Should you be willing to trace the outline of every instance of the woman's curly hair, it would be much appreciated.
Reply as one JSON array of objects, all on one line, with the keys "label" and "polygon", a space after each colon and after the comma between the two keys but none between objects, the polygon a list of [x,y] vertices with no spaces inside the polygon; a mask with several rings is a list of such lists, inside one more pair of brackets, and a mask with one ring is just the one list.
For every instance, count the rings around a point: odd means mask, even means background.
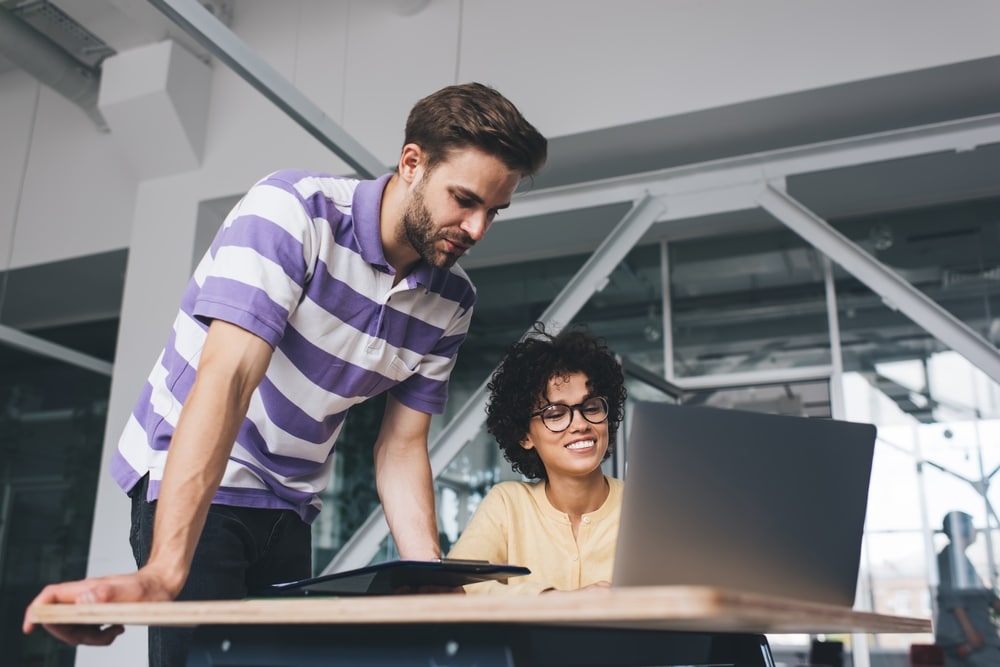
[{"label": "woman's curly hair", "polygon": [[614,452],[617,431],[623,417],[626,392],[621,365],[607,347],[604,339],[596,337],[582,327],[570,328],[554,336],[546,332],[543,323],[535,324],[528,336],[510,347],[494,373],[488,386],[490,396],[487,406],[487,427],[515,472],[533,479],[547,479],[546,470],[536,450],[523,448],[521,444],[527,437],[531,416],[545,399],[549,380],[554,377],[579,372],[586,374],[591,395],[606,397],[609,408],[608,424],[609,442],[605,460]]}]

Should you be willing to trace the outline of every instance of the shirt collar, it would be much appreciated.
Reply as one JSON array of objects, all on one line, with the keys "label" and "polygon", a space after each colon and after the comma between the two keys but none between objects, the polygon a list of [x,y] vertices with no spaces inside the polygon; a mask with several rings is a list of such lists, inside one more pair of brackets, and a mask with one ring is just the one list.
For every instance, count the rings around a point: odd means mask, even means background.
[{"label": "shirt collar", "polygon": [[364,180],[359,182],[353,196],[352,205],[352,214],[354,222],[354,231],[361,255],[367,262],[392,274],[392,269],[385,258],[380,235],[380,212],[382,197],[386,186],[392,175],[391,171],[375,180]]},{"label": "shirt collar", "polygon": [[[354,220],[354,229],[361,256],[370,264],[389,274],[394,274],[395,270],[388,264],[381,241],[380,220],[381,202],[386,186],[394,173],[390,172],[374,180],[363,180],[359,182],[352,199],[352,213]],[[450,272],[446,269],[438,269],[421,260],[406,278],[407,283],[410,287],[418,285],[434,289]]]}]

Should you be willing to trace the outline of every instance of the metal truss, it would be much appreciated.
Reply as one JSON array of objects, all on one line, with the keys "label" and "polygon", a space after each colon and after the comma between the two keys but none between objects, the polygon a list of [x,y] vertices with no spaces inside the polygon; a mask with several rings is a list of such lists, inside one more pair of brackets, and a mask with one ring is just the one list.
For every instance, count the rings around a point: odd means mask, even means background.
[{"label": "metal truss", "polygon": [[987,340],[892,270],[832,227],[829,223],[815,214],[774,184],[769,184],[762,190],[758,201],[761,206],[812,245],[880,296],[889,307],[898,310],[1000,384],[1000,352]]}]

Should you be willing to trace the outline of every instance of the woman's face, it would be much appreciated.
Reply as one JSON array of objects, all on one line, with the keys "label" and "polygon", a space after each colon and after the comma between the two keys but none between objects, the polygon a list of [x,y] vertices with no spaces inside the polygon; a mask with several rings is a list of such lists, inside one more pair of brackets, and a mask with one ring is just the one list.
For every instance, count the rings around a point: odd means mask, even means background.
[{"label": "woman's face", "polygon": [[[554,376],[548,380],[545,396],[540,397],[535,406],[535,413],[550,405],[559,404],[572,407],[568,426],[559,432],[554,432],[546,425],[541,416],[533,416],[529,423],[528,435],[520,445],[526,449],[535,449],[545,467],[549,478],[560,476],[578,477],[593,474],[601,474],[599,468],[607,451],[609,442],[609,431],[607,417],[595,424],[585,419],[581,405],[595,396],[590,393],[587,376],[581,372],[574,372],[563,376]],[[599,419],[599,412],[590,409],[588,416],[592,419]]]}]

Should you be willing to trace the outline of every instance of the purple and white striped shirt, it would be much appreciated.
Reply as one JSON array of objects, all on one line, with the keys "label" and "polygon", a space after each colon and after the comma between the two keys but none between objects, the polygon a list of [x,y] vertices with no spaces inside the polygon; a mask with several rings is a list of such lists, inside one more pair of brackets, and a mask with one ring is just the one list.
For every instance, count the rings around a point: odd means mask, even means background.
[{"label": "purple and white striped shirt", "polygon": [[232,210],[187,287],[170,336],[125,427],[110,471],[125,491],[149,472],[149,500],[157,498],[168,447],[182,406],[192,386],[210,321],[218,318],[240,326],[270,343],[275,350],[263,380],[253,395],[214,502],[238,506],[291,509],[311,523],[321,506],[317,495],[329,482],[334,445],[349,407],[386,391],[414,410],[440,414],[446,403],[448,378],[469,325],[476,296],[474,287],[460,266],[440,270],[422,262],[398,285],[381,249],[379,222],[380,199],[390,175],[368,182],[298,171],[279,171],[258,182]]}]

